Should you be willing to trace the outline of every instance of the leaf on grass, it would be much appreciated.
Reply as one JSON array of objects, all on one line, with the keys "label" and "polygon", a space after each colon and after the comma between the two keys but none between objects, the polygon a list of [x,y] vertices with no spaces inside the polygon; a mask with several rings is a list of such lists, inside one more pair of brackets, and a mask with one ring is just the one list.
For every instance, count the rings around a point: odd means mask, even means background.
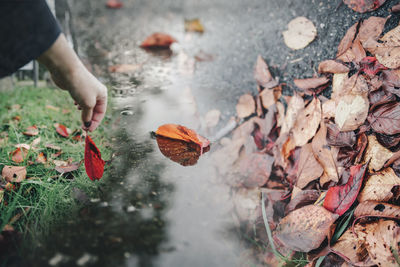
[{"label": "leaf on grass", "polygon": [[254,70],[254,77],[258,85],[268,88],[268,86],[273,80],[273,78],[269,70],[269,68],[267,64],[261,56],[262,55],[258,55],[256,63]]},{"label": "leaf on grass", "polygon": [[392,218],[395,219],[399,219],[400,217],[400,207],[396,205],[386,203],[377,201],[367,200],[369,201],[364,201],[360,203],[357,207],[354,212],[354,216],[357,218],[368,216],[369,217]]},{"label": "leaf on grass", "polygon": [[202,33],[204,32],[204,28],[199,19],[197,18],[193,19],[191,19],[189,20],[185,19],[184,23],[185,31],[190,32],[197,32]]},{"label": "leaf on grass", "polygon": [[24,166],[9,166],[5,165],[2,171],[2,177],[8,182],[21,182],[24,180],[25,180],[27,174],[26,167]]},{"label": "leaf on grass", "polygon": [[343,0],[344,3],[350,8],[356,12],[361,13],[369,12],[374,10],[378,8],[385,3],[386,0]]},{"label": "leaf on grass", "polygon": [[370,200],[381,201],[389,201],[393,196],[392,189],[396,186],[400,186],[400,179],[394,172],[392,168],[386,168],[380,172],[372,174],[368,177],[366,181],[363,189],[360,193],[358,197],[359,202]]},{"label": "leaf on grass", "polygon": [[[68,173],[73,171],[78,170],[81,164],[81,162],[73,162],[68,164],[64,166],[56,166],[55,169],[58,172],[62,174],[64,173]],[[100,177],[99,180],[101,177],[100,175]]]},{"label": "leaf on grass", "polygon": [[400,265],[396,260],[395,253],[398,257],[400,250],[400,227],[395,221],[389,220],[388,221],[380,220],[373,231],[367,232],[366,240],[367,248],[373,262],[379,266],[392,267],[397,267]]},{"label": "leaf on grass", "polygon": [[27,157],[29,150],[24,147],[20,147],[13,151],[12,154],[12,158],[11,156],[12,161],[17,162],[15,163],[20,163],[24,161]]},{"label": "leaf on grass", "polygon": [[290,213],[281,220],[276,230],[276,238],[287,247],[293,250],[304,252],[308,252],[319,247],[322,242],[323,242],[330,231],[331,226],[338,217],[338,215],[332,213],[325,209],[324,207],[312,205],[307,205]]},{"label": "leaf on grass", "polygon": [[61,124],[57,123],[55,123],[54,126],[56,128],[56,132],[60,135],[64,137],[68,137],[69,135],[69,129],[65,126]]},{"label": "leaf on grass", "polygon": [[375,132],[391,135],[398,134],[400,133],[400,102],[392,102],[385,105],[381,105],[371,112],[368,116],[368,120],[371,126]]},{"label": "leaf on grass", "polygon": [[[178,163],[184,166],[191,166],[196,164],[198,160],[201,155],[201,150],[199,145],[193,142],[188,142],[181,140],[160,136],[156,136],[156,140],[159,148],[162,154],[167,157],[173,161]],[[202,152],[204,153],[208,151],[210,147],[208,147]]]},{"label": "leaf on grass", "polygon": [[356,199],[361,187],[363,179],[365,175],[367,168],[368,163],[352,166],[350,169],[350,177],[348,181],[345,185],[330,187],[327,192],[323,206],[328,210],[337,214],[341,216],[349,209]]},{"label": "leaf on grass", "polygon": [[368,145],[366,149],[365,154],[364,160],[365,162],[370,161],[369,168],[370,172],[376,172],[382,169],[386,162],[392,157],[393,153],[389,150],[381,145],[377,140],[377,138],[373,135],[369,135],[368,138]]},{"label": "leaf on grass", "polygon": [[39,138],[34,139],[30,145],[32,148],[33,149],[37,149],[37,148],[36,146],[40,144],[41,140],[41,137],[37,137]]},{"label": "leaf on grass", "polygon": [[118,9],[123,7],[123,3],[119,0],[107,0],[106,5],[107,8],[114,9]]},{"label": "leaf on grass", "polygon": [[40,152],[35,161],[37,162],[35,163],[41,163],[43,164],[47,162],[47,159],[43,152]]},{"label": "leaf on grass", "polygon": [[304,145],[301,149],[298,166],[297,179],[296,183],[297,187],[302,188],[306,187],[310,182],[315,180],[319,178],[323,173],[324,169],[316,159],[313,152],[312,145],[309,143]]},{"label": "leaf on grass", "polygon": [[322,115],[321,104],[320,100],[314,96],[314,99],[310,102],[308,106],[299,113],[295,124],[292,131],[294,142],[296,146],[302,146],[306,144],[315,134],[320,124]]},{"label": "leaf on grass", "polygon": [[349,72],[350,69],[348,67],[341,63],[334,60],[325,60],[321,62],[320,61],[318,68],[318,72],[321,73],[345,73]]},{"label": "leaf on grass", "polygon": [[294,79],[294,84],[299,88],[303,90],[315,89],[316,88],[320,86],[324,85],[329,82],[329,79],[327,77],[323,76],[321,77],[310,78],[300,79]]},{"label": "leaf on grass", "polygon": [[86,172],[88,176],[92,181],[101,179],[102,175],[103,175],[105,162],[104,161],[101,157],[101,153],[89,135],[86,136],[85,149],[85,158],[84,160]]},{"label": "leaf on grass", "polygon": [[37,126],[33,125],[35,126],[30,126],[26,128],[25,132],[23,132],[24,135],[31,136],[35,136],[39,134],[39,130],[38,130]]},{"label": "leaf on grass", "polygon": [[333,146],[341,147],[346,146],[352,146],[355,144],[356,140],[356,136],[354,131],[341,132],[336,124],[332,123],[328,123],[327,126],[327,141],[328,145]]},{"label": "leaf on grass", "polygon": [[288,30],[284,31],[283,34],[285,44],[290,48],[296,50],[305,48],[306,46],[314,40],[317,34],[317,30],[313,23],[308,19],[304,17],[297,17],[289,22],[288,26]]},{"label": "leaf on grass", "polygon": [[327,135],[327,128],[324,122],[321,121],[320,129],[315,136],[312,141],[312,147],[314,155],[318,162],[320,163],[324,170],[324,174],[325,174],[324,178],[320,180],[320,184],[323,185],[329,181],[338,182],[339,178],[335,158],[333,152],[329,146],[328,146],[326,137]]},{"label": "leaf on grass", "polygon": [[165,137],[178,140],[184,141],[189,143],[192,142],[200,146],[201,150],[208,147],[210,145],[210,141],[196,133],[196,132],[181,125],[173,124],[167,124],[160,126],[155,133],[157,134],[156,135]]},{"label": "leaf on grass", "polygon": [[154,33],[146,38],[139,47],[151,49],[156,48],[168,48],[170,47],[172,43],[177,42],[176,39],[175,39],[169,35],[164,33]]},{"label": "leaf on grass", "polygon": [[237,114],[239,118],[245,118],[249,116],[255,112],[255,102],[253,96],[249,94],[245,94],[240,97],[236,106],[236,108]]},{"label": "leaf on grass", "polygon": [[61,151],[61,147],[51,144],[46,144],[45,147],[49,149],[51,149],[57,151]]}]

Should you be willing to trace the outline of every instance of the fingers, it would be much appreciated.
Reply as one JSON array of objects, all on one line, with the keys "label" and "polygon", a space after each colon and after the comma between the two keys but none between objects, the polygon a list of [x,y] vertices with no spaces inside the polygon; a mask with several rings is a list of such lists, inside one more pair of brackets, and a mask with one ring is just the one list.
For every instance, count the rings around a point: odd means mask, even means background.
[{"label": "fingers", "polygon": [[88,127],[88,130],[91,132],[95,130],[99,125],[103,119],[104,118],[107,107],[107,98],[98,100],[94,109],[90,127]]},{"label": "fingers", "polygon": [[93,114],[93,109],[88,107],[84,107],[83,106],[81,115],[82,117],[82,121],[84,125],[83,126],[85,127],[81,127],[85,130],[89,130],[88,129],[91,125]]}]

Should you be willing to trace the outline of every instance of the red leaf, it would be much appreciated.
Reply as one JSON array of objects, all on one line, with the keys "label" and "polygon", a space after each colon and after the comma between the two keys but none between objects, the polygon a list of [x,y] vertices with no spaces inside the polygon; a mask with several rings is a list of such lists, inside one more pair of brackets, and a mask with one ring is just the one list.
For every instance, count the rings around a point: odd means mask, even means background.
[{"label": "red leaf", "polygon": [[68,137],[69,135],[68,131],[66,127],[67,126],[65,126],[61,124],[56,124],[55,127],[56,125],[56,129],[57,133],[64,137]]},{"label": "red leaf", "polygon": [[337,186],[332,187],[328,189],[323,206],[328,210],[337,214],[341,216],[343,214],[349,209],[356,199],[361,187],[363,179],[365,175],[367,169],[368,163],[364,164],[361,164],[350,167],[350,177],[348,181],[345,185]]},{"label": "red leaf", "polygon": [[344,3],[350,8],[357,12],[362,13],[372,11],[378,8],[383,4],[384,4],[386,0],[343,0]]},{"label": "red leaf", "polygon": [[108,0],[106,3],[106,7],[109,8],[114,9],[118,9],[122,7],[123,7],[123,3],[118,0]]},{"label": "red leaf", "polygon": [[191,142],[196,144],[200,146],[201,150],[201,154],[203,153],[203,149],[208,147],[210,145],[210,141],[203,137],[197,134],[196,132],[181,125],[173,124],[166,124],[161,126],[157,129],[156,134],[157,136],[161,136],[173,139],[178,140],[184,141],[189,143]]},{"label": "red leaf", "polygon": [[362,71],[370,76],[372,76],[376,75],[379,71],[388,69],[384,66],[385,65],[380,64],[375,57],[368,56],[361,60],[360,65],[361,66],[360,71]]},{"label": "red leaf", "polygon": [[177,42],[176,39],[175,39],[169,35],[164,33],[154,33],[146,38],[142,43],[140,46],[140,47],[145,48],[169,48],[172,43]]},{"label": "red leaf", "polygon": [[101,157],[101,153],[89,135],[86,136],[85,151],[85,160],[84,160],[86,172],[88,176],[92,181],[97,180],[99,180],[103,175],[105,162],[103,161]]}]

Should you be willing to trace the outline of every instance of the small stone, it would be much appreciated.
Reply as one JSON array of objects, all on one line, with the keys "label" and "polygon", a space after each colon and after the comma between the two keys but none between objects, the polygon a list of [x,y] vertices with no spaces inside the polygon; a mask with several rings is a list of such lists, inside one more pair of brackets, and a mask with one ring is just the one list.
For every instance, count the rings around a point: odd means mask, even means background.
[{"label": "small stone", "polygon": [[49,262],[49,265],[53,266],[57,266],[64,258],[64,257],[61,253],[57,253],[49,260],[48,264]]}]

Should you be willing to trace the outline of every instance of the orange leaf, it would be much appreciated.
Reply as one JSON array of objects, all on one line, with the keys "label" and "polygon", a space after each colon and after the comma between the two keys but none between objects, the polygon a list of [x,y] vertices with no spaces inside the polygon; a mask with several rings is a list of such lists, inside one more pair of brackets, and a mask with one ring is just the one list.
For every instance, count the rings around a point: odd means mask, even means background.
[{"label": "orange leaf", "polygon": [[103,175],[105,162],[104,161],[101,157],[101,153],[89,135],[86,136],[85,151],[85,160],[84,160],[86,172],[88,176],[92,181],[101,179]]},{"label": "orange leaf", "polygon": [[55,125],[57,133],[64,137],[68,137],[69,135],[67,127],[61,124],[57,123]]},{"label": "orange leaf", "polygon": [[173,124],[166,124],[159,127],[156,132],[156,135],[165,137],[173,139],[180,140],[190,143],[191,142],[199,145],[201,149],[201,154],[203,153],[203,149],[209,146],[210,145],[210,141],[203,137],[197,134],[196,132],[181,125]]},{"label": "orange leaf", "polygon": [[146,38],[142,43],[140,46],[140,47],[145,48],[169,48],[172,43],[177,42],[176,39],[175,39],[169,35],[164,33],[154,33]]}]

